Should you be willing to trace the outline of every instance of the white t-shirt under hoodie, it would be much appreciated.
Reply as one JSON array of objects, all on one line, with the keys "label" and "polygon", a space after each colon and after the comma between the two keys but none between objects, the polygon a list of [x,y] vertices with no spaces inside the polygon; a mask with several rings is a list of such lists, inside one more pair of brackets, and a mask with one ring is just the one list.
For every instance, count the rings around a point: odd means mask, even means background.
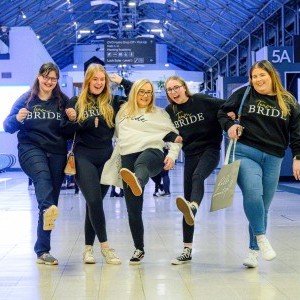
[{"label": "white t-shirt under hoodie", "polygon": [[[139,112],[134,116],[130,118],[126,118],[120,110],[116,117],[116,135],[120,149],[120,154],[125,155],[138,152],[141,152],[149,148],[159,149],[163,152],[164,143],[163,138],[170,132],[174,132],[178,135],[178,131],[174,126],[168,114],[162,109],[158,107],[154,107],[151,112],[146,112],[146,109],[139,109]],[[181,144],[168,142],[169,151],[167,156],[171,158],[175,161],[177,159],[182,146]]]}]

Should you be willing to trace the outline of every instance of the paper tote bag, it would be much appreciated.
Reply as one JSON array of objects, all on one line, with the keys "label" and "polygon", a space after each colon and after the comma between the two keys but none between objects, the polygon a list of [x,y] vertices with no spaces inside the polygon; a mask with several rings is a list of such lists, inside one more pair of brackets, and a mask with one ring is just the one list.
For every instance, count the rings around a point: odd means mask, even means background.
[{"label": "paper tote bag", "polygon": [[67,161],[64,171],[65,174],[71,176],[76,174],[76,168],[75,161],[75,157],[73,152],[69,152],[67,159]]},{"label": "paper tote bag", "polygon": [[121,188],[123,188],[122,178],[121,177],[119,173],[119,172],[121,168],[121,157],[118,143],[117,143],[110,158],[105,164],[102,173],[100,181],[101,184],[108,185],[112,185]]},{"label": "paper tote bag", "polygon": [[[212,197],[210,212],[226,208],[232,205],[234,195],[235,191],[240,164],[240,160],[234,160],[234,153],[233,156],[233,163],[228,164],[230,153],[233,141],[231,140],[227,149],[226,156],[224,164],[219,173],[216,180]],[[234,143],[234,148],[233,152],[235,152],[235,148],[236,140]]]}]

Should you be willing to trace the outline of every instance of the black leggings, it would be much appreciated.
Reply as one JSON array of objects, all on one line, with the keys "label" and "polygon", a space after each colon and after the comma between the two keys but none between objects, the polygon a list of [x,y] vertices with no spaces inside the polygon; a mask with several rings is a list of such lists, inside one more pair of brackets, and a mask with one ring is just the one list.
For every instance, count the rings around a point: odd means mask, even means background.
[{"label": "black leggings", "polygon": [[105,162],[110,158],[112,151],[112,146],[104,149],[93,149],[84,147],[80,145],[75,149],[75,155],[77,174],[76,172],[75,178],[86,201],[85,235],[85,245],[94,245],[95,236],[96,234],[100,243],[106,242],[107,240],[105,216],[103,208],[103,200],[108,190],[109,186],[100,184],[100,179]]},{"label": "black leggings", "polygon": [[[163,167],[164,156],[163,152],[157,149],[146,149],[145,151],[122,156],[121,155],[122,168],[126,168],[132,171],[140,179],[144,192],[144,187],[147,183],[149,181],[149,177],[154,177],[162,171]],[[126,203],[129,221],[129,225],[134,243],[135,248],[142,250],[144,249],[144,229],[142,217],[143,199],[143,192],[141,196],[135,196],[125,182],[123,181],[124,192]]]},{"label": "black leggings", "polygon": [[[220,157],[220,150],[208,149],[201,153],[196,155],[190,156],[185,156],[184,175],[184,196],[186,200],[191,202],[194,201],[200,206],[202,200],[204,195],[204,183],[205,179],[209,176],[218,165]],[[193,243],[194,226],[188,226],[183,217],[183,243]]]}]

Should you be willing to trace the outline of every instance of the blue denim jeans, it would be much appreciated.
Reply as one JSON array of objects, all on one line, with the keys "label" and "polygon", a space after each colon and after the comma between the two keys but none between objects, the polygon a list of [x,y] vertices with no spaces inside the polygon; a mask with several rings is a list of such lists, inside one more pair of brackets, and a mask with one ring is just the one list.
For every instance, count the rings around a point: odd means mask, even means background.
[{"label": "blue denim jeans", "polygon": [[57,205],[61,186],[64,178],[64,169],[66,162],[66,154],[60,154],[48,153],[36,146],[31,144],[18,144],[18,153],[20,165],[23,170],[32,180],[34,184],[36,197],[38,204],[39,212],[39,216],[37,230],[37,240],[34,247],[35,253],[39,256],[50,251],[51,248],[50,243],[51,230],[47,231],[43,230],[43,211],[52,205]]},{"label": "blue denim jeans", "polygon": [[256,239],[256,235],[261,235],[266,233],[268,211],[277,187],[279,179],[281,164],[283,158],[278,157],[268,154],[257,149],[237,142],[236,146],[235,159],[241,161],[238,178],[237,182],[243,194],[243,204],[245,213],[249,223],[249,228],[250,242],[249,249],[259,250]]}]

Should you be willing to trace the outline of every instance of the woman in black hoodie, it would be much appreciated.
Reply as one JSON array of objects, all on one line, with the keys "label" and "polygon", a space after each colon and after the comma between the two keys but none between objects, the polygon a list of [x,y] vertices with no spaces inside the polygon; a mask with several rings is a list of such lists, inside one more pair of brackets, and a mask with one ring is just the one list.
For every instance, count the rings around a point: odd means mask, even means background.
[{"label": "woman in black hoodie", "polygon": [[37,231],[37,240],[33,249],[37,255],[37,263],[41,264],[54,265],[58,265],[58,260],[50,254],[50,244],[51,230],[54,229],[54,222],[58,216],[58,210],[57,206],[60,190],[64,177],[64,169],[66,162],[67,146],[67,142],[60,129],[61,118],[65,108],[68,97],[62,93],[58,83],[59,75],[59,70],[57,66],[51,62],[43,64],[40,68],[31,90],[20,96],[14,104],[9,115],[4,122],[4,128],[6,132],[13,133],[18,131],[18,154],[20,166],[26,174],[33,180],[39,211],[39,217]]}]

